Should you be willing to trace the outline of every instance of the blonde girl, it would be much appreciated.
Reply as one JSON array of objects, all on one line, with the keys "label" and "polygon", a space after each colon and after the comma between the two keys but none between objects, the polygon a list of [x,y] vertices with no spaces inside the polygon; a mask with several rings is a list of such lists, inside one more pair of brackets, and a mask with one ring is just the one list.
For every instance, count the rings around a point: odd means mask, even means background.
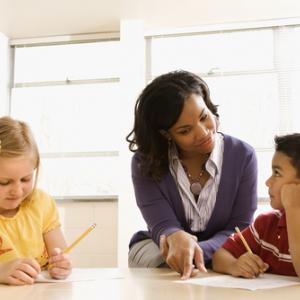
[{"label": "blonde girl", "polygon": [[46,193],[36,188],[36,184],[40,163],[40,157],[37,145],[30,129],[26,123],[7,117],[0,117],[0,124],[0,283],[16,285],[32,284],[42,269],[46,269],[50,263],[52,268],[48,268],[50,276],[57,279],[65,279],[71,272],[71,262],[68,256],[61,251],[67,246],[61,230],[55,201]]}]

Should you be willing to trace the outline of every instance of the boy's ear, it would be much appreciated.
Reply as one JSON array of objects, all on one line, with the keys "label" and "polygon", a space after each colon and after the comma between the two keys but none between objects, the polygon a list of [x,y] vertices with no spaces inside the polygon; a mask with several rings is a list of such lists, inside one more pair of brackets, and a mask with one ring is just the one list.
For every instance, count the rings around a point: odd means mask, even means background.
[{"label": "boy's ear", "polygon": [[159,130],[159,133],[165,138],[169,141],[170,139],[171,141],[171,138],[169,134],[166,130],[161,130],[163,129]]}]

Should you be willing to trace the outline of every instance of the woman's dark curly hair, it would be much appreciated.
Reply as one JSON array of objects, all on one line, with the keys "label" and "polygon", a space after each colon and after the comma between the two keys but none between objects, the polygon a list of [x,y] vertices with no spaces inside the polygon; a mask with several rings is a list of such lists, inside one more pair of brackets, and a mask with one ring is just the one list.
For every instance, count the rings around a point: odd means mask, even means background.
[{"label": "woman's dark curly hair", "polygon": [[139,153],[141,157],[140,167],[142,174],[159,181],[168,169],[168,142],[166,138],[161,135],[160,130],[168,130],[176,123],[183,109],[185,100],[192,94],[201,96],[209,110],[218,118],[217,106],[212,103],[208,86],[199,76],[190,72],[179,70],[162,75],[154,79],[151,83],[147,85],[138,98],[135,107],[135,116],[134,125],[132,131],[127,135],[126,139],[129,143],[129,147],[130,151]]}]

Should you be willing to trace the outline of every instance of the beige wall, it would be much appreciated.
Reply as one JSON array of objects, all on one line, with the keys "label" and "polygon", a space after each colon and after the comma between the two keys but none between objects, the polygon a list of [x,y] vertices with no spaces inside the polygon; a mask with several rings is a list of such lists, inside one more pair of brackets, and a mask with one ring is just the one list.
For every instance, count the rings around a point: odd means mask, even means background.
[{"label": "beige wall", "polygon": [[84,202],[70,201],[57,201],[58,208],[63,231],[68,244],[69,245],[79,237],[91,224],[96,223],[97,225],[93,231],[86,237],[71,251],[70,255],[72,259],[74,267],[117,267],[117,254],[118,210],[118,205],[117,201],[104,201],[94,202],[88,201]]},{"label": "beige wall", "polygon": [[0,4],[0,31],[12,38],[24,38],[74,34],[113,31],[119,31],[121,21],[132,19],[144,21],[146,30],[161,28],[196,26],[207,24],[262,20],[278,18],[300,17],[300,4],[298,0],[176,0],[91,0],[87,1],[83,0],[74,1],[70,0],[54,0],[50,1],[30,0],[25,1],[11,0],[2,0]]},{"label": "beige wall", "polygon": [[249,21],[265,20],[277,18],[300,17],[300,1],[296,0],[186,0],[182,1],[166,0],[126,0],[121,2],[122,7],[121,14],[121,18],[135,18],[144,20],[146,29],[150,29],[166,27],[175,27],[198,26],[205,24],[213,24]]}]

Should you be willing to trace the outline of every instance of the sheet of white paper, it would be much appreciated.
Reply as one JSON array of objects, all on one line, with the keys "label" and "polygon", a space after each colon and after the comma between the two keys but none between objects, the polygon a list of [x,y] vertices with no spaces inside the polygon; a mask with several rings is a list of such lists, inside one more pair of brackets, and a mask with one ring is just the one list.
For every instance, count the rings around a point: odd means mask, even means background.
[{"label": "sheet of white paper", "polygon": [[228,275],[222,275],[214,276],[199,278],[193,278],[183,281],[177,281],[175,282],[186,284],[186,283],[200,285],[210,286],[214,287],[233,288],[238,288],[251,290],[264,289],[283,287],[287,286],[300,284],[300,280],[297,277],[283,276],[271,274],[263,274],[258,277],[253,279],[239,278]]},{"label": "sheet of white paper", "polygon": [[94,281],[100,279],[115,279],[122,278],[124,277],[120,271],[120,270],[112,268],[112,269],[107,268],[103,269],[93,268],[73,268],[71,275],[67,278],[63,280],[59,280],[51,278],[49,275],[48,271],[42,271],[38,276],[35,282],[41,282],[39,283],[46,282],[63,283],[65,282],[86,281]]}]

